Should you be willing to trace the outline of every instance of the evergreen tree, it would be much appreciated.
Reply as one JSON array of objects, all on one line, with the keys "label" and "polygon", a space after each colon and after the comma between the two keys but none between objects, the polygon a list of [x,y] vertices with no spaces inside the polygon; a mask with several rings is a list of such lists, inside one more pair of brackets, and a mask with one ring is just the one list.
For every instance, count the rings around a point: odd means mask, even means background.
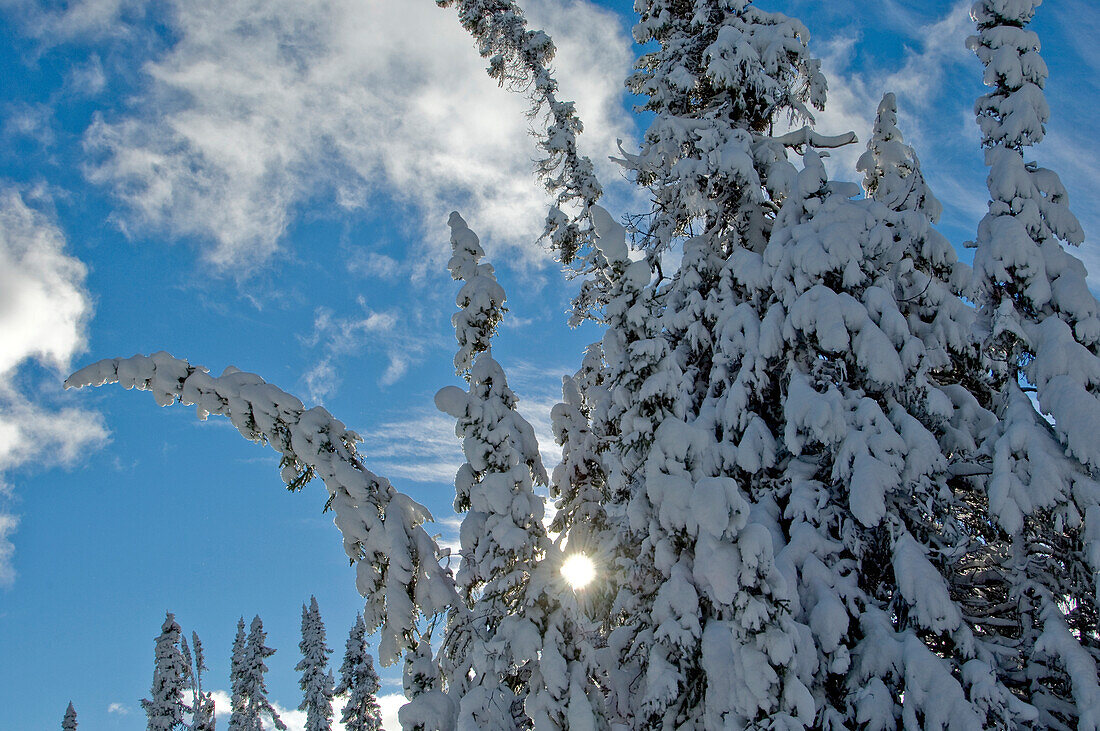
[{"label": "evergreen tree", "polygon": [[332,674],[327,669],[329,656],[333,651],[325,645],[325,631],[316,598],[311,596],[310,606],[303,605],[301,627],[302,641],[298,644],[303,657],[295,669],[301,673],[300,686],[305,696],[298,708],[307,712],[305,731],[328,731],[331,727],[333,690],[334,682]]},{"label": "evergreen tree", "polygon": [[548,483],[532,428],[516,409],[518,400],[508,386],[502,367],[492,358],[491,337],[503,317],[505,296],[490,264],[480,262],[484,254],[477,237],[456,212],[449,219],[453,255],[448,265],[454,279],[464,283],[455,301],[460,309],[452,318],[459,347],[455,372],[468,380],[468,391],[453,386],[442,389],[435,398],[438,407],[457,419],[456,434],[462,437],[466,461],[457,474],[455,509],[466,513],[460,532],[462,562],[456,577],[469,611],[455,612],[444,642],[445,674],[453,693],[459,694],[458,729],[566,728],[581,723],[593,728],[600,723],[600,704],[594,684],[594,657],[578,636],[584,631],[564,603],[563,582],[558,574],[560,554],[551,543],[542,522],[544,504],[533,488]]},{"label": "evergreen tree", "polygon": [[[285,482],[295,490],[315,475],[323,478],[367,607],[350,634],[338,691],[350,695],[342,717],[350,729],[378,728],[377,677],[364,645],[366,632],[381,629],[379,654],[385,665],[405,656],[403,726],[412,729],[686,729],[1100,728],[1097,622],[1100,557],[1100,310],[1078,261],[1063,248],[1084,240],[1057,176],[1024,158],[1044,133],[1046,69],[1028,24],[1040,0],[979,0],[972,9],[979,33],[970,40],[992,88],[975,106],[989,165],[990,210],[979,226],[973,272],[934,228],[941,209],[899,128],[895,98],[884,96],[860,168],[867,198],[852,184],[828,180],[820,150],[853,142],[854,135],[824,136],[811,129],[827,88],[801,22],[741,0],[637,0],[636,40],[646,48],[627,84],[654,115],[641,147],[620,160],[653,203],[623,226],[597,204],[601,188],[575,144],[581,127],[572,104],[558,100],[550,38],[528,26],[514,0],[438,0],[457,11],[496,80],[526,92],[545,127],[538,170],[556,198],[545,232],[562,261],[585,275],[573,312],[605,327],[551,414],[564,459],[548,480],[531,427],[490,348],[506,300],[476,236],[457,213],[451,215],[452,276],[463,283],[457,299],[455,368],[467,385],[439,390],[435,404],[456,419],[466,461],[455,479],[461,562],[455,577],[439,565],[440,548],[422,527],[428,512],[364,467],[345,425],[255,377],[231,369],[218,378],[165,354],[97,363],[71,376],[70,386],[114,381],[230,418],[241,433],[281,452]],[[232,729],[257,729],[266,649],[258,619],[246,641],[242,619],[234,645]],[[595,553],[604,574],[583,612],[556,575],[565,552]],[[547,532],[537,487],[548,484],[557,509]],[[446,631],[434,658],[431,633],[446,614]]]},{"label": "evergreen tree", "polygon": [[344,658],[340,670],[340,682],[335,689],[335,694],[348,697],[341,714],[341,722],[348,731],[381,731],[381,714],[376,695],[380,688],[379,679],[373,665],[373,658],[367,650],[366,641],[366,628],[362,615],[357,615],[356,621],[351,629],[347,640]]},{"label": "evergreen tree", "polygon": [[183,697],[185,685],[190,679],[190,668],[181,651],[181,628],[175,621],[173,613],[167,613],[155,646],[153,679],[149,698],[140,701],[148,717],[148,730],[153,731],[170,731],[184,726],[184,713],[192,709],[184,703]]},{"label": "evergreen tree", "polygon": [[[787,144],[844,144],[852,135],[827,140],[806,128],[785,138],[770,135],[777,116],[813,121],[807,105],[823,106],[825,89],[818,62],[806,53],[806,28],[788,17],[760,11],[747,2],[674,3],[656,0],[636,5],[641,17],[634,36],[641,43],[655,41],[659,47],[641,58],[627,84],[656,113],[639,154],[623,154],[625,165],[653,197],[652,211],[632,222],[633,233],[651,255],[650,261],[629,263],[624,251],[607,257],[623,271],[606,309],[608,329],[602,345],[613,390],[597,430],[618,437],[604,462],[611,482],[609,511],[624,516],[619,531],[630,535],[618,557],[618,626],[608,639],[623,668],[614,707],[626,723],[637,726],[694,727],[705,723],[704,698],[711,672],[726,675],[726,666],[706,667],[704,633],[709,621],[736,611],[721,606],[735,600],[733,594],[716,597],[697,582],[696,550],[714,556],[717,545],[737,554],[742,517],[706,536],[692,526],[691,488],[720,500],[709,507],[736,513],[749,507],[721,463],[719,442],[729,439],[714,409],[726,379],[729,356],[716,353],[718,316],[737,307],[739,294],[722,283],[734,250],[760,251],[795,171],[785,156]],[[683,244],[680,270],[666,283],[657,256]],[[781,595],[767,598],[775,632],[794,632],[780,607],[790,600]],[[756,707],[742,703],[743,719],[780,712],[779,705]],[[769,555],[755,581],[772,584]],[[790,656],[778,661],[777,684],[789,673]],[[759,552],[760,537],[745,536],[746,551]],[[605,224],[600,240],[621,235]],[[798,695],[788,683],[787,699]],[[756,642],[746,635],[735,642]]]},{"label": "evergreen tree", "polygon": [[181,651],[185,664],[189,669],[189,675],[191,683],[192,698],[191,705],[192,720],[189,728],[193,731],[214,731],[215,725],[215,703],[211,693],[203,691],[202,674],[207,669],[201,642],[196,632],[192,632],[192,644],[194,648],[194,656],[185,638],[181,638]]},{"label": "evergreen tree", "polygon": [[[1001,611],[999,633],[1012,652],[1004,673],[1039,710],[1039,723],[1050,728],[1082,728],[1100,725],[1100,688],[1097,683],[1098,574],[1100,567],[1100,455],[1095,436],[1100,425],[1100,306],[1087,287],[1084,267],[1062,244],[1081,245],[1084,233],[1068,207],[1066,191],[1054,172],[1024,159],[1028,148],[1042,141],[1049,112],[1043,93],[1047,72],[1037,35],[1027,28],[1039,1],[980,0],[972,9],[979,33],[967,41],[986,68],[984,82],[993,89],[974,105],[989,167],[989,210],[979,225],[972,296],[979,306],[979,327],[986,364],[998,391],[992,408],[998,419],[983,441],[993,469],[987,482],[988,520],[1002,530],[1007,543],[1001,564],[1010,611]],[[1005,619],[1016,625],[1006,632]]]},{"label": "evergreen tree", "polygon": [[245,716],[247,699],[244,693],[243,682],[246,664],[246,652],[247,638],[243,617],[240,617],[232,647],[230,663],[230,673],[231,713],[228,727],[230,731],[246,731],[246,726]]},{"label": "evergreen tree", "polygon": [[78,726],[77,719],[77,715],[74,707],[71,701],[68,704],[62,723],[62,731],[76,731]]},{"label": "evergreen tree", "polygon": [[455,479],[455,510],[465,513],[460,531],[461,560],[456,579],[467,609],[454,614],[444,642],[445,674],[460,698],[458,728],[508,729],[526,725],[523,708],[530,669],[521,667],[527,655],[512,644],[528,626],[514,626],[522,587],[546,549],[542,502],[535,494],[532,486],[548,482],[531,427],[516,411],[517,397],[508,387],[503,370],[491,355],[490,340],[504,314],[505,293],[496,280],[491,265],[480,261],[484,254],[477,237],[456,212],[449,219],[453,254],[448,265],[453,278],[464,283],[456,299],[459,309],[452,318],[459,347],[454,369],[469,382],[468,392],[454,386],[443,388],[435,397],[438,408],[459,420],[454,433],[463,439],[464,463]]},{"label": "evergreen tree", "polygon": [[252,621],[244,648],[239,688],[243,704],[241,727],[242,731],[261,731],[263,718],[267,717],[275,727],[281,731],[285,731],[286,727],[267,697],[267,690],[264,676],[268,670],[265,660],[274,654],[275,650],[265,645],[266,636],[261,620],[257,614]]}]

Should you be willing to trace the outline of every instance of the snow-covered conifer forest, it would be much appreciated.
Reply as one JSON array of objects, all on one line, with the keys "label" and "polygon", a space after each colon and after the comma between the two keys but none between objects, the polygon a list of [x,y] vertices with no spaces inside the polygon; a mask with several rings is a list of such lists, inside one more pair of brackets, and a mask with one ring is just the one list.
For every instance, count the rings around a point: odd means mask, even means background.
[{"label": "snow-covered conifer forest", "polygon": [[[636,0],[634,36],[642,52],[625,82],[647,127],[640,144],[607,151],[639,193],[640,207],[621,210],[604,199],[597,165],[578,150],[582,113],[559,92],[551,36],[529,24],[517,0],[436,0],[467,31],[502,93],[523,95],[540,152],[531,177],[552,195],[541,240],[571,276],[571,322],[598,334],[565,377],[549,418],[562,460],[545,465],[535,431],[493,347],[508,335],[507,297],[481,239],[458,211],[449,217],[456,385],[441,383],[434,404],[452,423],[465,460],[455,475],[453,506],[461,523],[457,546],[448,547],[417,489],[386,478],[350,427],[360,417],[311,406],[258,375],[230,367],[219,375],[168,352],[94,362],[69,376],[67,387],[117,385],[151,392],[158,406],[194,405],[200,418],[226,417],[243,437],[276,450],[281,479],[291,491],[323,490],[363,599],[362,630],[377,642],[380,665],[403,667],[402,728],[410,731],[680,729],[1100,729],[1100,309],[1077,251],[1088,244],[1058,173],[1035,162],[1052,114],[1043,92],[1049,73],[1032,22],[1041,0],[977,0],[968,33],[957,38],[978,57],[986,91],[973,105],[988,173],[984,213],[970,241],[949,241],[937,227],[943,207],[907,137],[898,95],[888,92],[865,115],[874,122],[870,138],[816,124],[830,91],[808,29],[797,19],[744,0]],[[146,709],[187,690],[171,614],[156,653],[171,654]],[[312,730],[328,728],[333,679],[302,662]],[[310,609],[303,609],[304,657],[328,653]],[[377,728],[377,709],[348,706],[341,719],[350,728]],[[258,619],[237,637],[263,667],[264,633]],[[349,651],[336,691],[344,694],[367,668]],[[260,699],[252,713],[275,716],[256,677],[246,689],[243,670],[240,692]],[[829,163],[855,149],[858,163],[841,177]]]}]

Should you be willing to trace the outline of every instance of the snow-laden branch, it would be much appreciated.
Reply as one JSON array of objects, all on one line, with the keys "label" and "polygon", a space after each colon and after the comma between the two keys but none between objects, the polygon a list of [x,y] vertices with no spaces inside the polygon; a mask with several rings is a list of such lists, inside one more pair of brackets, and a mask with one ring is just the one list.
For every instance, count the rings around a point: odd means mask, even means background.
[{"label": "snow-laden branch", "polygon": [[783,135],[770,138],[775,142],[788,147],[797,147],[807,145],[814,148],[826,149],[837,148],[858,142],[856,134],[851,131],[838,135],[823,135],[815,131],[807,125]]},{"label": "snow-laden branch", "polygon": [[[525,92],[531,103],[531,116],[546,118],[545,130],[536,134],[544,157],[536,163],[536,169],[548,190],[556,196],[556,203],[548,214],[544,234],[564,264],[569,264],[581,253],[582,270],[593,266],[588,258],[594,254],[587,246],[591,241],[592,228],[587,209],[602,196],[602,188],[596,176],[591,159],[578,153],[577,138],[584,126],[576,113],[574,102],[557,99],[558,84],[549,69],[556,50],[550,37],[542,30],[529,30],[522,9],[512,0],[435,0],[440,7],[456,6],[461,24],[477,41],[480,55],[489,59],[488,74],[502,85],[507,84]],[[565,213],[563,207],[574,212]]]},{"label": "snow-laden branch", "polygon": [[77,371],[64,382],[67,388],[118,383],[127,389],[150,390],[159,406],[177,403],[196,406],[200,420],[212,414],[227,417],[246,439],[266,443],[282,454],[282,479],[296,489],[314,476],[321,477],[329,493],[328,505],[335,509],[335,523],[343,535],[344,549],[357,570],[357,589],[366,598],[365,617],[371,632],[380,627],[379,661],[388,666],[415,643],[418,616],[432,616],[455,605],[457,598],[451,573],[439,565],[440,547],[421,526],[432,518],[428,510],[364,467],[353,444],[361,438],[322,407],[305,408],[301,401],[255,375],[230,367],[219,377],[212,376],[204,369],[160,351],[152,355],[99,361]]}]

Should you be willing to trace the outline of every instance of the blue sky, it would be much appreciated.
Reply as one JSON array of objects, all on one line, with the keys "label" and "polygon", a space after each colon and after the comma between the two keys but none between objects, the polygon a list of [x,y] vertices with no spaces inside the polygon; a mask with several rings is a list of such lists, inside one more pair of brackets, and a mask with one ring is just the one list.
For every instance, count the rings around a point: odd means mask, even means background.
[{"label": "blue sky", "polygon": [[[228,423],[198,422],[190,408],[158,409],[147,394],[59,389],[68,371],[95,359],[164,350],[219,371],[232,363],[326,408],[364,435],[367,464],[435,511],[444,540],[454,540],[450,477],[462,460],[449,419],[431,406],[435,390],[451,383],[453,284],[445,272],[448,211],[458,208],[481,237],[509,294],[510,313],[495,347],[552,466],[557,453],[548,435],[548,410],[595,330],[569,331],[564,314],[572,288],[535,241],[546,204],[529,170],[535,153],[521,99],[496,87],[453,15],[428,0],[76,0],[67,3],[0,0],[0,444],[0,730],[57,728],[70,698],[85,729],[144,729],[139,700],[149,689],[153,638],[167,609],[205,641],[211,689],[227,688],[229,649],[237,617],[261,614],[274,648],[268,687],[280,707],[296,707],[299,606],[316,594],[338,655],[360,603],[319,483],[294,496],[279,484],[275,452],[244,442]],[[957,246],[971,238],[985,205],[984,170],[970,107],[981,90],[979,64],[966,49],[967,2],[768,1],[761,4],[801,18],[830,80],[830,106],[818,119],[822,132],[854,130],[865,140],[878,99],[888,89],[898,93],[902,126],[946,208],[940,228]],[[636,209],[641,203],[608,160],[619,137],[628,148],[640,133],[621,85],[632,58],[628,1],[531,0],[528,15],[555,38],[563,96],[575,98],[586,125],[585,150],[596,160],[615,213]],[[1100,12],[1087,0],[1064,0],[1041,7],[1034,27],[1043,39],[1053,118],[1037,158],[1061,174],[1088,235],[1100,227],[1096,190]],[[833,175],[853,180],[859,144],[832,156]],[[1088,243],[1079,254],[1098,273],[1100,257]],[[382,693],[400,692],[394,667]]]}]

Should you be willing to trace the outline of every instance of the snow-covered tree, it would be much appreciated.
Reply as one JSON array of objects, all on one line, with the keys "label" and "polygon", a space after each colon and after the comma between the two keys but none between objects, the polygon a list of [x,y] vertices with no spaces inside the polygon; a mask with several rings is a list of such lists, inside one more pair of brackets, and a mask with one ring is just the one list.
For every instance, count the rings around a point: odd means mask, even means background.
[{"label": "snow-covered tree", "polygon": [[453,615],[444,643],[445,675],[460,699],[458,728],[507,729],[525,726],[523,706],[530,669],[524,667],[531,654],[535,625],[526,624],[518,610],[522,588],[545,552],[547,540],[542,524],[543,505],[532,487],[548,481],[531,427],[516,410],[517,398],[508,386],[502,367],[492,357],[490,340],[503,316],[505,295],[490,264],[480,262],[484,254],[478,238],[456,212],[449,219],[453,254],[448,265],[453,278],[464,283],[457,297],[459,309],[452,318],[459,347],[454,368],[469,382],[468,391],[451,385],[441,390],[434,399],[439,409],[458,419],[455,432],[462,440],[466,461],[455,478],[455,510],[465,513],[460,530],[460,565],[455,579],[467,607]]},{"label": "snow-covered tree", "polygon": [[972,7],[978,33],[967,41],[985,67],[985,84],[993,88],[975,106],[988,164],[989,209],[978,228],[972,298],[978,303],[983,355],[998,391],[992,408],[998,419],[983,442],[993,469],[987,483],[988,520],[1002,530],[1008,541],[1001,564],[1008,597],[999,620],[1015,626],[1001,635],[1013,651],[1004,672],[1039,710],[1041,725],[1052,728],[1083,728],[1100,726],[1100,688],[1097,683],[1100,552],[1100,452],[1095,435],[1100,427],[1100,306],[1087,287],[1083,264],[1063,247],[1084,242],[1081,226],[1068,208],[1066,192],[1056,173],[1026,159],[1027,150],[1042,141],[1050,112],[1043,93],[1047,72],[1036,33],[1027,28],[1039,1],[980,0]]},{"label": "snow-covered tree", "polygon": [[[619,519],[619,533],[628,535],[616,557],[618,593],[613,613],[618,619],[608,643],[620,662],[609,680],[615,713],[630,726],[692,727],[706,722],[703,702],[711,673],[726,677],[728,668],[706,665],[704,634],[715,597],[699,590],[702,578],[695,552],[719,556],[718,545],[736,553],[744,515],[701,536],[691,516],[701,509],[737,514],[749,506],[720,463],[718,442],[724,437],[706,400],[723,390],[722,357],[716,354],[718,315],[735,307],[738,293],[720,285],[731,251],[762,249],[795,170],[786,157],[787,144],[844,144],[852,135],[827,140],[806,128],[789,137],[772,137],[774,122],[789,115],[810,123],[808,104],[824,104],[824,80],[806,49],[807,31],[796,20],[758,10],[746,2],[639,2],[635,40],[658,46],[639,60],[628,84],[656,114],[638,154],[623,153],[623,163],[649,191],[654,207],[632,221],[632,232],[651,257],[631,263],[615,222],[600,220],[598,245],[611,265],[614,294],[608,298],[603,348],[611,394],[596,415],[595,432],[611,434],[616,446],[607,452],[605,467],[610,482],[608,510]],[[666,283],[660,257],[673,248],[682,247],[680,270]],[[753,708],[743,703],[744,720],[778,712],[779,706]],[[778,596],[769,613],[779,623],[785,597]],[[745,549],[756,554],[759,537],[745,536]],[[696,488],[701,501],[713,498],[718,502],[691,504]],[[717,608],[714,619],[733,610]]]},{"label": "snow-covered tree", "polygon": [[232,646],[230,664],[230,708],[229,731],[242,731],[245,727],[245,713],[246,699],[243,688],[243,679],[245,670],[247,637],[243,617],[239,617],[235,636]]},{"label": "snow-covered tree", "polygon": [[334,680],[332,674],[328,669],[328,659],[333,651],[325,645],[325,629],[316,598],[311,596],[310,605],[302,607],[301,633],[302,638],[299,644],[302,658],[295,669],[301,673],[300,686],[304,694],[299,709],[306,711],[306,731],[327,731],[331,728],[332,704],[334,693]]},{"label": "snow-covered tree", "polygon": [[[854,142],[854,134],[825,135],[812,128],[827,87],[801,22],[742,0],[637,0],[635,38],[645,49],[627,83],[653,117],[639,150],[620,149],[619,162],[651,201],[650,209],[617,218],[597,204],[602,188],[576,144],[582,126],[573,104],[559,100],[550,37],[531,29],[515,0],[437,0],[455,9],[498,82],[528,95],[542,155],[535,168],[554,197],[544,234],[563,264],[582,277],[571,322],[588,318],[603,328],[551,413],[563,460],[550,477],[491,344],[505,312],[505,295],[475,235],[457,213],[451,215],[451,275],[459,282],[455,368],[466,384],[439,390],[435,405],[454,418],[466,461],[456,476],[454,508],[463,515],[456,575],[441,563],[444,553],[423,527],[429,512],[366,467],[345,424],[251,375],[229,368],[219,378],[166,354],[96,363],[71,376],[70,386],[117,382],[230,419],[243,435],[281,452],[284,479],[294,490],[320,475],[367,605],[352,631],[337,692],[350,695],[342,720],[353,729],[377,728],[376,680],[364,636],[378,629],[382,664],[404,658],[404,729],[687,729],[1100,728],[1098,611],[1100,531],[1100,307],[1087,288],[1083,265],[1063,247],[1084,241],[1057,175],[1024,158],[1043,135],[1045,66],[1029,22],[1040,0],[979,0],[972,9],[979,33],[970,40],[992,89],[976,106],[989,168],[989,212],[979,225],[973,271],[934,226],[942,209],[899,127],[896,98],[884,95],[859,169],[866,192],[825,174],[825,150]],[[234,647],[232,729],[248,728],[264,640],[245,639],[243,620]],[[580,607],[557,573],[569,553],[587,553],[600,563],[600,579]],[[549,532],[544,525],[543,485],[555,502]]]},{"label": "snow-covered tree", "polygon": [[149,698],[140,701],[148,717],[147,728],[151,731],[169,731],[184,727],[184,714],[192,709],[184,703],[184,692],[190,678],[191,669],[181,650],[181,628],[176,622],[173,614],[168,612],[160,633],[155,642],[153,678]]},{"label": "snow-covered tree", "polygon": [[194,649],[193,655],[185,637],[181,639],[181,651],[185,664],[189,669],[189,675],[191,687],[191,723],[189,727],[191,731],[214,731],[215,725],[215,702],[211,693],[203,690],[202,673],[207,670],[202,644],[196,632],[192,632],[192,645]]},{"label": "snow-covered tree", "polygon": [[448,265],[454,280],[464,282],[456,299],[459,309],[452,318],[459,347],[455,371],[469,382],[467,391],[451,385],[437,393],[436,406],[457,419],[456,433],[462,440],[466,461],[456,475],[456,510],[465,513],[460,531],[461,559],[457,580],[467,608],[454,614],[444,641],[445,674],[452,692],[459,696],[458,729],[595,728],[600,722],[600,701],[594,685],[594,657],[580,636],[583,628],[567,605],[570,595],[559,575],[560,554],[551,543],[542,522],[544,506],[534,487],[548,482],[531,425],[517,412],[518,399],[508,386],[503,369],[492,356],[490,340],[503,315],[505,297],[477,237],[456,212],[449,218],[453,255]]},{"label": "snow-covered tree", "polygon": [[252,621],[247,637],[242,643],[239,638],[243,635],[243,619],[239,621],[237,639],[234,643],[234,653],[231,662],[231,678],[233,705],[229,726],[230,731],[261,731],[264,718],[268,719],[275,728],[283,731],[287,728],[268,698],[265,675],[268,670],[265,660],[274,654],[275,650],[265,645],[266,635],[260,617],[256,616]]},{"label": "snow-covered tree", "polygon": [[76,731],[78,724],[76,711],[71,701],[69,701],[62,723],[62,731]]},{"label": "snow-covered tree", "polygon": [[381,713],[377,698],[380,687],[379,679],[373,665],[373,659],[367,648],[366,641],[366,627],[362,615],[357,615],[356,621],[350,630],[340,671],[340,681],[335,690],[335,694],[346,698],[340,721],[348,731],[381,731]]}]

